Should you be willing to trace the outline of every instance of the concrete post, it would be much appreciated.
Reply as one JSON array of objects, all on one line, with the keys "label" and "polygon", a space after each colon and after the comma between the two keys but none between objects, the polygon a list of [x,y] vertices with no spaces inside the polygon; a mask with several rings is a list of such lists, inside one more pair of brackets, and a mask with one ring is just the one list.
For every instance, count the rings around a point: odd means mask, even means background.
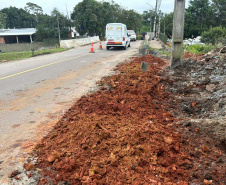
[{"label": "concrete post", "polygon": [[16,38],[18,44],[19,42],[19,40],[17,35]]},{"label": "concrete post", "polygon": [[58,13],[57,15],[57,19],[58,27],[58,31],[59,43],[59,48],[60,46],[61,37],[60,34],[60,28],[59,24]]},{"label": "concrete post", "polygon": [[158,1],[156,0],[155,13],[154,26],[153,30],[154,34],[154,37],[156,37],[156,23],[157,11]]},{"label": "concrete post", "polygon": [[182,59],[183,47],[184,26],[185,5],[185,0],[175,0],[174,11],[173,27],[172,46],[171,64],[171,68],[173,68],[179,65]]},{"label": "concrete post", "polygon": [[30,35],[30,42],[32,43],[33,42],[32,37],[32,35]]},{"label": "concrete post", "polygon": [[151,9],[150,11],[150,33],[152,31],[151,28],[151,20],[152,22],[151,17]]}]

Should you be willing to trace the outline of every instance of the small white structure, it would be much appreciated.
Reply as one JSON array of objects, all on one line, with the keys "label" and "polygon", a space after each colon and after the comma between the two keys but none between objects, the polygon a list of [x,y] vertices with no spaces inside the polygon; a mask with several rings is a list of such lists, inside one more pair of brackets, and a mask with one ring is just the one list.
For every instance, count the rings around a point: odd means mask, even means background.
[{"label": "small white structure", "polygon": [[75,27],[71,27],[71,37],[73,38],[81,35],[79,35],[79,34],[75,29]]}]

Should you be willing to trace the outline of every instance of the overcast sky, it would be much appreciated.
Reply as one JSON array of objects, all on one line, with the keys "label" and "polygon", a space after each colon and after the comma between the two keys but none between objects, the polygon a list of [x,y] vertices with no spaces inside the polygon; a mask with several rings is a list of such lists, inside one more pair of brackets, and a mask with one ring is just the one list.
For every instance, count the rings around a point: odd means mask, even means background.
[{"label": "overcast sky", "polygon": [[[31,2],[36,4],[42,7],[44,13],[49,14],[54,9],[52,8],[57,8],[58,10],[66,15],[67,13],[66,9],[67,9],[69,14],[73,11],[73,9],[78,3],[82,1],[83,0],[0,0],[0,9],[6,8],[7,7],[14,6],[18,8],[23,8],[25,7],[27,2]],[[155,7],[155,0],[114,0],[116,3],[120,5],[126,9],[133,9],[139,13],[141,13],[146,10],[148,10],[152,7],[146,4],[148,3],[154,7]],[[162,0],[160,10],[165,13],[169,13],[173,11],[174,7],[174,0]],[[188,4],[188,0],[186,0],[186,4]],[[107,1],[112,1],[110,0],[104,0]],[[101,1],[103,0],[99,0],[97,1]]]}]

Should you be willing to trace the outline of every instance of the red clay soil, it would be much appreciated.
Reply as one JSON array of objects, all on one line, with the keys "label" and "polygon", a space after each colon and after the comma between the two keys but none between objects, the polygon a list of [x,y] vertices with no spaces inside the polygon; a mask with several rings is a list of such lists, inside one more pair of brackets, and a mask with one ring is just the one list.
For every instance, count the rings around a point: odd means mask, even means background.
[{"label": "red clay soil", "polygon": [[188,52],[186,52],[183,54],[183,58],[186,59],[188,58],[195,59],[198,61],[200,61],[200,59],[205,55],[203,54],[196,54]]},{"label": "red clay soil", "polygon": [[[94,93],[83,97],[78,101],[74,105],[62,118],[57,124],[51,133],[42,140],[37,146],[35,152],[38,158],[38,162],[35,166],[43,170],[44,177],[40,180],[40,184],[58,183],[81,185],[79,184],[94,185],[98,184],[115,185],[121,185],[130,184],[134,185],[147,184],[167,185],[174,184],[187,185],[193,177],[191,172],[197,172],[197,168],[194,164],[194,158],[203,158],[203,161],[210,156],[215,160],[219,159],[220,154],[204,146],[203,149],[197,151],[189,144],[189,140],[184,141],[179,133],[176,124],[177,121],[169,111],[170,107],[170,95],[164,89],[164,80],[158,75],[161,75],[161,70],[165,64],[164,60],[148,55],[144,57],[135,58],[128,62],[119,66],[117,69],[121,73],[106,78],[99,82],[101,89]],[[221,184],[224,173],[224,169],[215,169],[213,182],[216,184]],[[140,67],[142,60],[149,63],[148,73],[141,71]],[[201,176],[199,180],[202,184],[211,184],[210,179],[205,179]]]}]

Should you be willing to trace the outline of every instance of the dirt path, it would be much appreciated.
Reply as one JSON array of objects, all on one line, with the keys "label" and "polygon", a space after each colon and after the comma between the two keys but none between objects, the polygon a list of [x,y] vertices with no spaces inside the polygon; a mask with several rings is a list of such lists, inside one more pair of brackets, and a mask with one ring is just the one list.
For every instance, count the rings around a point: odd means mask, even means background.
[{"label": "dirt path", "polygon": [[150,43],[150,47],[157,49],[162,49],[162,45],[160,41],[155,40],[151,40]]}]

